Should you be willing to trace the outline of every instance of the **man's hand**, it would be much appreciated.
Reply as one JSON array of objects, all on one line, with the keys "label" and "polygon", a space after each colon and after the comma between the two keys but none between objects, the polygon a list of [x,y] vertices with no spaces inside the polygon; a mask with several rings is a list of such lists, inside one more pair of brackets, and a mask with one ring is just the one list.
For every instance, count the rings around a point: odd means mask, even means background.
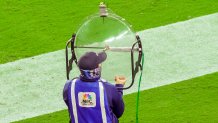
[{"label": "man's hand", "polygon": [[115,76],[115,84],[120,84],[125,85],[126,81],[126,80],[125,76]]},{"label": "man's hand", "polygon": [[110,49],[109,45],[105,45],[105,47],[103,51],[106,51]]}]

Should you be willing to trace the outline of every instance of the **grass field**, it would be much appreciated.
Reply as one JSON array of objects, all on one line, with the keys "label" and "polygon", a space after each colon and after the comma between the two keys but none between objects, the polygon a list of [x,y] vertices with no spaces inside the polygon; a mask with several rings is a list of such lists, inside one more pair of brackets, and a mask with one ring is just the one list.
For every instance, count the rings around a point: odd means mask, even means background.
[{"label": "grass field", "polygon": [[[97,0],[81,1],[77,1],[65,0],[61,1],[57,0],[50,1],[34,0],[29,1],[25,0],[18,0],[14,1],[6,0],[0,2],[0,64],[24,58],[62,49],[64,48],[65,42],[67,40],[71,37],[72,33],[75,32],[77,27],[84,18],[89,15],[93,13],[98,11],[97,5],[101,2]],[[147,0],[127,1],[117,0],[115,1],[108,1],[108,5],[114,12],[123,17],[127,19],[134,27],[137,31],[141,30],[173,23],[216,12],[218,11],[218,1],[216,0],[211,1],[205,0],[173,0],[169,1],[165,0]]]},{"label": "grass field", "polygon": [[[218,20],[217,22],[218,13],[205,16],[186,21],[172,24],[166,26],[140,31],[139,34],[143,40],[145,56],[145,61],[144,75],[142,80],[141,89],[144,90],[176,82],[193,78],[218,71],[218,49],[218,43],[216,39],[218,39]],[[16,121],[41,115],[46,114],[65,109],[66,107],[62,98],[62,91],[66,77],[65,78],[64,50],[57,50],[59,51],[44,54],[25,59],[24,59],[9,63],[0,65],[1,82],[0,91],[1,94],[0,99],[0,113],[0,123],[6,123],[10,121]],[[124,70],[123,72],[115,70],[120,68],[120,64],[117,66],[106,65],[107,61],[111,63],[111,58],[115,61],[123,60],[120,55],[112,54],[111,55],[104,64],[102,68],[108,71],[103,71],[102,77],[105,79],[105,77],[110,76],[112,77],[106,79],[113,84],[113,74],[117,75],[126,73]],[[137,84],[135,84],[130,89],[124,92],[124,94],[130,94],[137,91]],[[77,72],[75,68],[71,76],[73,77],[80,72]],[[126,64],[125,60],[122,65]],[[115,71],[112,74],[111,71]]]},{"label": "grass field", "polygon": [[[0,64],[2,64],[24,58],[62,49],[65,47],[66,40],[70,38],[71,34],[76,31],[81,21],[87,16],[98,11],[97,5],[101,2],[96,0],[82,1],[76,1],[64,0],[60,1],[56,0],[51,1],[33,0],[29,1],[25,0],[18,0],[16,1],[6,0],[0,2]],[[178,83],[147,90],[141,92],[139,117],[141,123],[148,122],[158,123],[163,122],[169,123],[174,122],[203,122],[214,123],[218,122],[218,100],[217,96],[218,90],[218,73],[207,75]],[[170,0],[147,0],[127,1],[117,0],[115,1],[108,1],[108,5],[114,12],[123,17],[130,22],[137,31],[169,24],[190,19],[196,17],[213,13],[218,12],[218,0],[214,0],[210,1],[206,0]],[[25,120],[17,121],[21,123],[39,123],[43,122],[50,123],[63,123],[68,122],[68,114],[66,110],[60,111]],[[126,107],[125,115],[119,120],[123,123],[135,122],[135,109],[136,93],[135,93],[124,96]]]},{"label": "grass field", "polygon": [[[217,96],[218,90],[218,73],[213,73],[215,74],[211,74],[196,78],[169,85],[151,89],[147,90],[141,92],[140,102],[139,119],[140,123],[173,123],[218,123],[218,100]],[[37,117],[16,122],[17,123],[67,123],[68,121],[68,113],[66,109],[61,111],[55,112],[50,114],[44,115]],[[135,122],[135,109],[136,93],[135,93],[124,96],[126,107],[125,112],[120,121],[122,123],[131,123]]]}]

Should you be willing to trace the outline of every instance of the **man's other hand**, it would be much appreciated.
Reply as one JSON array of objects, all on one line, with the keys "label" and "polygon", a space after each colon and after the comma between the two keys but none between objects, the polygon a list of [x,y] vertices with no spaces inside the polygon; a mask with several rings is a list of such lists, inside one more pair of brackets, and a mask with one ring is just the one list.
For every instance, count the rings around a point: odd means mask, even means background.
[{"label": "man's other hand", "polygon": [[126,81],[126,77],[124,76],[115,76],[115,84],[120,84],[125,85]]}]

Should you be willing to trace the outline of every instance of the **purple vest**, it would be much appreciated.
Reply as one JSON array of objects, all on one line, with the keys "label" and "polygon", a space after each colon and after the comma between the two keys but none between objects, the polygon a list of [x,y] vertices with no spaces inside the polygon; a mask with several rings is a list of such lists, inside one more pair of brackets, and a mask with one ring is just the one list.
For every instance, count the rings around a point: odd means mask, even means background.
[{"label": "purple vest", "polygon": [[109,106],[107,99],[106,92],[102,83],[102,82],[95,81],[97,82],[82,82],[78,79],[74,79],[71,83],[68,90],[69,108],[70,115],[71,119],[71,123],[112,123],[112,117],[114,117],[110,115]]}]

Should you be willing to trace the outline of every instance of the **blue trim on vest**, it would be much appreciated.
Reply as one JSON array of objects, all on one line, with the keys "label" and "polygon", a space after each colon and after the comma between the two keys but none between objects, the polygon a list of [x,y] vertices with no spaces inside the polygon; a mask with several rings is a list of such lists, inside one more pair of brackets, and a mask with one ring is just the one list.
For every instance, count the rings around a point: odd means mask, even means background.
[{"label": "blue trim on vest", "polygon": [[[105,105],[105,109],[107,116],[107,123],[112,123],[113,115],[112,117],[113,113],[112,115],[111,113],[110,109],[111,111],[110,106],[108,102],[107,94],[104,88],[104,99]],[[103,86],[105,89],[104,85],[103,83]]]}]

